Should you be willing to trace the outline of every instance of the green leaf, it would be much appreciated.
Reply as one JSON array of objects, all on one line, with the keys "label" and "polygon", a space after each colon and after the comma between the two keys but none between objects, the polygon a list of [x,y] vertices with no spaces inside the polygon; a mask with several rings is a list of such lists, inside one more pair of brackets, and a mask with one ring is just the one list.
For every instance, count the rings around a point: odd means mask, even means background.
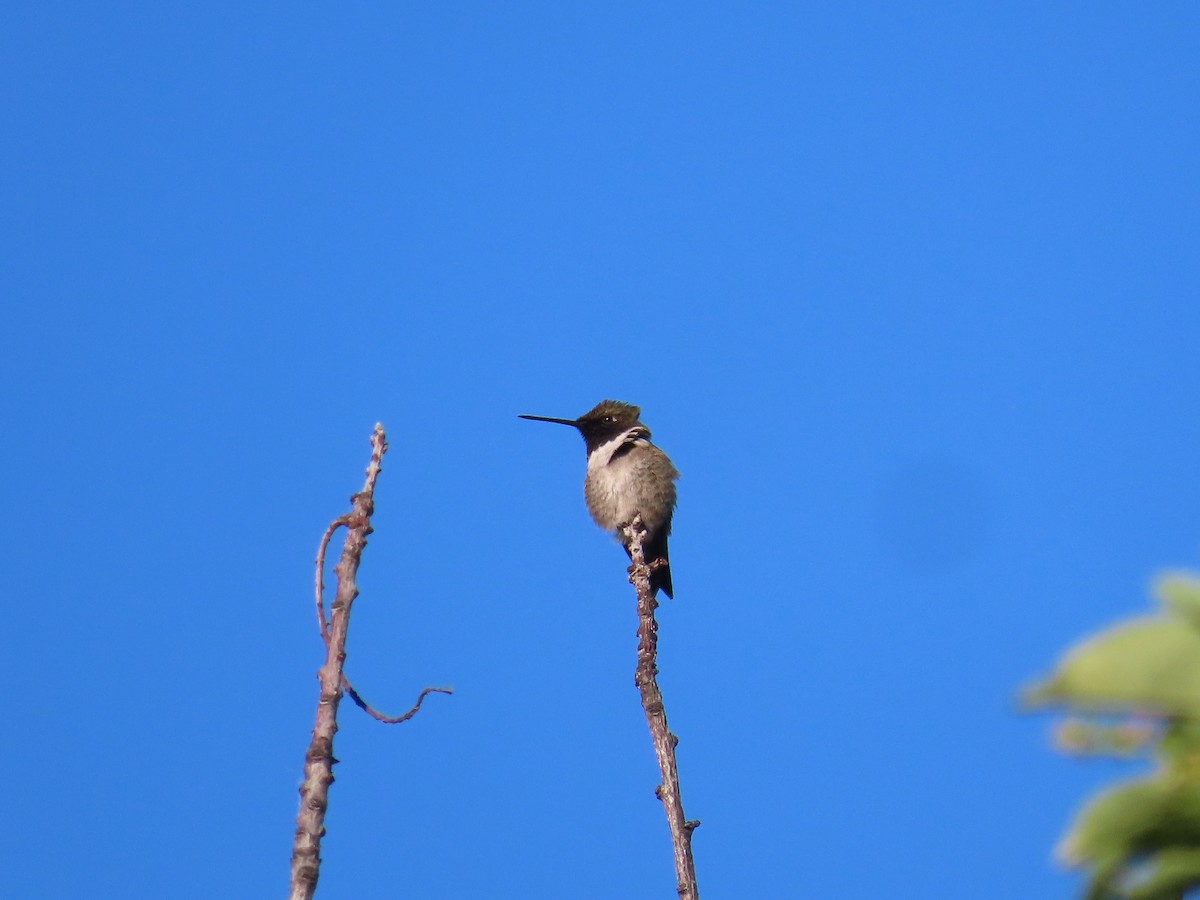
[{"label": "green leaf", "polygon": [[1143,779],[1118,786],[1102,793],[1081,811],[1057,850],[1059,857],[1069,865],[1092,865],[1106,870],[1144,849],[1148,837],[1165,817],[1170,800],[1170,791],[1162,779]]},{"label": "green leaf", "polygon": [[1200,777],[1200,722],[1189,719],[1177,718],[1170,721],[1162,736],[1159,746],[1159,755],[1168,769],[1178,775],[1194,778]]},{"label": "green leaf", "polygon": [[1156,580],[1153,591],[1166,608],[1195,628],[1200,628],[1200,578],[1193,572],[1176,571],[1164,573]]},{"label": "green leaf", "polygon": [[1161,776],[1120,785],[1101,794],[1084,808],[1057,850],[1061,859],[1072,865],[1088,865],[1093,871],[1086,896],[1091,900],[1116,897],[1125,900],[1176,900],[1179,888],[1193,883],[1200,866],[1200,784],[1193,780]]},{"label": "green leaf", "polygon": [[1200,848],[1170,848],[1162,851],[1156,855],[1150,868],[1151,873],[1147,879],[1129,892],[1129,900],[1172,900],[1181,896],[1189,888],[1200,884]]},{"label": "green leaf", "polygon": [[1162,714],[1200,717],[1200,631],[1176,619],[1162,618],[1142,618],[1119,625],[1087,640],[1068,651],[1050,678],[1025,690],[1022,700],[1031,706],[1068,705],[1090,711],[1115,712],[1134,710],[1154,711]]}]

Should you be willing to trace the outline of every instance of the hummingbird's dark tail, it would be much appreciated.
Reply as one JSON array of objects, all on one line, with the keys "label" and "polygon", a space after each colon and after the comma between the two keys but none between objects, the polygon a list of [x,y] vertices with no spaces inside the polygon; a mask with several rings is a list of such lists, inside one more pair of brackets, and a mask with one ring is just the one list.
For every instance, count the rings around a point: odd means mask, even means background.
[{"label": "hummingbird's dark tail", "polygon": [[673,599],[673,588],[668,556],[668,545],[666,529],[658,535],[648,535],[644,545],[644,555],[647,563],[652,564],[657,560],[662,560],[663,564],[652,569],[650,577],[650,587],[652,594],[661,589],[667,597]]}]

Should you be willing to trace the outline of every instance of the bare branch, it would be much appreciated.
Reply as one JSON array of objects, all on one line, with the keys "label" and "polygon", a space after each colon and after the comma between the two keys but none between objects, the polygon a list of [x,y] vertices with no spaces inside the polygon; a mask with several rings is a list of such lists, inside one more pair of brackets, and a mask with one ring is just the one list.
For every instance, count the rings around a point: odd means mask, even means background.
[{"label": "bare branch", "polygon": [[[292,858],[291,900],[312,900],[319,876],[320,852],[329,787],[333,780],[333,742],[337,729],[337,713],[344,686],[350,687],[344,676],[345,651],[351,607],[358,594],[356,576],[367,540],[372,531],[370,519],[374,511],[374,488],[382,467],[382,458],[387,449],[386,435],[381,424],[376,424],[371,441],[373,450],[363,490],[351,498],[352,510],[334,521],[323,534],[317,557],[316,596],[319,624],[326,647],[326,659],[319,672],[320,693],[312,739],[305,760],[305,778],[300,790],[301,798]],[[323,573],[326,549],[332,534],[341,526],[348,528],[342,555],[336,567],[337,589],[327,620],[323,602]],[[411,712],[395,720],[401,721],[414,715],[426,695],[434,689],[426,689]],[[364,705],[355,692],[354,699]]]},{"label": "bare branch", "polygon": [[663,779],[656,792],[665,809],[674,848],[678,896],[683,900],[698,900],[699,896],[691,843],[693,831],[701,822],[686,819],[683,809],[675,751],[679,739],[668,729],[663,698],[657,682],[657,624],[655,613],[658,603],[650,587],[650,576],[654,566],[663,564],[662,560],[645,561],[643,543],[646,531],[638,515],[623,529],[632,560],[630,579],[637,591],[638,629],[638,660],[635,675],[635,683],[639,689]]}]

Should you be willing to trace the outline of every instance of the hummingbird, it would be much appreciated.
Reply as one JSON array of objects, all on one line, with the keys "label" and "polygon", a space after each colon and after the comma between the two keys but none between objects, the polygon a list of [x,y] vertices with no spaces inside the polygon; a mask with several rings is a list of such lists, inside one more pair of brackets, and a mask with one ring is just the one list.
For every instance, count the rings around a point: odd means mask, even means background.
[{"label": "hummingbird", "polygon": [[569,425],[577,429],[586,441],[587,464],[584,492],[589,512],[598,526],[614,533],[631,556],[622,528],[640,514],[646,533],[644,552],[646,561],[652,564],[650,586],[652,593],[660,589],[673,599],[673,589],[668,557],[668,538],[677,497],[675,482],[679,473],[667,455],[650,440],[651,430],[640,421],[641,407],[615,400],[603,400],[592,409],[575,419],[520,415],[524,419]]}]

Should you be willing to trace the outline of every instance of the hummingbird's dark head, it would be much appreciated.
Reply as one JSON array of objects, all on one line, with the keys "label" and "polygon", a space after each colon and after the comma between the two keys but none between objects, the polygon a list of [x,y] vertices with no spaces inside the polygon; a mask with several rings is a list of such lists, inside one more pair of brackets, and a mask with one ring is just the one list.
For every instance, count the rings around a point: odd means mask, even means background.
[{"label": "hummingbird's dark head", "polygon": [[637,424],[640,416],[640,407],[620,401],[612,400],[604,400],[576,420],[576,425],[585,435],[592,434],[603,435],[610,438],[620,434]]},{"label": "hummingbird's dark head", "polygon": [[575,420],[527,415],[519,417],[539,421],[546,421],[569,425],[578,429],[585,439],[589,453],[594,449],[617,437],[639,423],[640,408],[634,405],[614,400],[604,400]]},{"label": "hummingbird's dark head", "polygon": [[615,400],[603,400],[591,410],[576,419],[576,425],[586,441],[589,453],[596,448],[619,436],[639,423],[640,410],[638,406]]}]

